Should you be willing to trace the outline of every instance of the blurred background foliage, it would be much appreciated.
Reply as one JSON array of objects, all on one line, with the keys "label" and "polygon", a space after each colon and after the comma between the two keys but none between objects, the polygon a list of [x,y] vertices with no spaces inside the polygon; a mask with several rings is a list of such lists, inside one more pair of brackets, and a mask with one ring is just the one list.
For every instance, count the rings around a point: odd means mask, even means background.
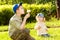
[{"label": "blurred background foliage", "polygon": [[0,5],[9,4],[15,4],[21,2],[31,4],[41,4],[42,3],[43,4],[51,2],[54,4],[55,0],[0,0]]},{"label": "blurred background foliage", "polygon": [[37,13],[41,13],[40,12],[44,14],[47,21],[48,20],[49,20],[53,17],[57,18],[56,17],[57,13],[56,15],[57,11],[56,13],[56,3],[55,5],[56,0],[0,0],[0,25],[5,25],[9,24],[9,21],[10,19],[13,15],[14,14],[13,9],[12,9],[14,4],[19,4],[17,3],[23,2],[23,6],[25,10],[25,14],[27,10],[28,9],[33,10],[31,12],[31,16],[28,20],[28,22],[32,23],[30,22],[36,22],[35,17],[37,14]]}]

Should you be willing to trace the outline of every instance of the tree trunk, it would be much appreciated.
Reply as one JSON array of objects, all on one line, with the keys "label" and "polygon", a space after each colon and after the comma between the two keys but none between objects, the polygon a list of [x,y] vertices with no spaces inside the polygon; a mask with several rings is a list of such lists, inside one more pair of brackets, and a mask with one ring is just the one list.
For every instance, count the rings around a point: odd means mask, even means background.
[{"label": "tree trunk", "polygon": [[60,0],[58,0],[56,1],[57,7],[57,17],[59,20],[60,16]]}]

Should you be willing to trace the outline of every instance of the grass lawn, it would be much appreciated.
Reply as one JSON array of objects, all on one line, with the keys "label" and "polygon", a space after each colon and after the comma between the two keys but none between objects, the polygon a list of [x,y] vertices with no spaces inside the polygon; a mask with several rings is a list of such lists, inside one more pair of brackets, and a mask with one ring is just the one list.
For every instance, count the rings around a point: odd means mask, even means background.
[{"label": "grass lawn", "polygon": [[[37,40],[60,40],[60,28],[49,28],[48,32],[51,36],[52,37],[48,37],[44,38],[46,37],[37,36],[36,34],[36,30],[32,29],[30,31],[30,35],[36,39]],[[8,34],[8,31],[4,31],[6,32],[0,32],[0,40],[11,40]]]},{"label": "grass lawn", "polygon": [[[55,20],[54,22],[50,21],[51,22],[46,22],[47,27],[48,26],[52,26],[51,27],[50,29],[49,27],[48,29],[48,33],[52,36],[48,37],[45,37],[37,36],[36,30],[32,29],[30,29],[30,35],[36,39],[37,40],[60,40],[60,28],[53,28],[52,27],[56,26],[59,26],[60,27],[60,21],[55,22],[57,21]],[[8,26],[0,26],[0,40],[13,40],[9,37],[8,32]],[[26,26],[26,28],[34,28],[35,23],[27,23]]]},{"label": "grass lawn", "polygon": [[[60,27],[60,20],[54,19],[53,18],[49,21],[47,21],[45,22],[47,27],[52,28]],[[25,27],[28,28],[34,28],[34,27],[36,23],[32,23],[34,22],[31,23],[27,23]],[[5,31],[8,30],[8,26],[0,26],[0,31],[4,31],[5,29]]]}]

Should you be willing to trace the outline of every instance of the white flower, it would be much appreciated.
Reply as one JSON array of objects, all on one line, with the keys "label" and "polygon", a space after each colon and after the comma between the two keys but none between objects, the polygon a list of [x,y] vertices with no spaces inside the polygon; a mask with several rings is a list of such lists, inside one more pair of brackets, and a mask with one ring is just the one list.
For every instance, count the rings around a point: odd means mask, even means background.
[{"label": "white flower", "polygon": [[30,13],[31,11],[32,10],[27,10],[27,13]]}]

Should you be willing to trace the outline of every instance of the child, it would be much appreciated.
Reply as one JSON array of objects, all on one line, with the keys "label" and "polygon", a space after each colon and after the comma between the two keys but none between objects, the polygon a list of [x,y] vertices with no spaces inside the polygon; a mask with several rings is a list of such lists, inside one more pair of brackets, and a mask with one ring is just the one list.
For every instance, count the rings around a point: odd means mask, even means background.
[{"label": "child", "polygon": [[11,39],[16,40],[35,40],[35,39],[31,37],[29,33],[30,33],[28,28],[27,30],[25,27],[25,25],[27,20],[30,16],[29,12],[30,14],[30,11],[26,11],[28,12],[28,15],[27,13],[22,21],[22,17],[21,16],[26,13],[24,13],[24,9],[21,2],[20,4],[15,4],[13,8],[14,13],[15,13],[11,18],[9,22],[9,27],[8,32],[9,30],[9,37],[10,35]]},{"label": "child", "polygon": [[44,15],[42,13],[38,13],[40,14],[37,14],[36,18],[37,22],[34,29],[38,30],[37,31],[37,35],[39,35],[40,37],[40,35],[45,37],[49,37],[49,36],[47,32],[48,29],[47,28],[44,21],[45,21]]}]

